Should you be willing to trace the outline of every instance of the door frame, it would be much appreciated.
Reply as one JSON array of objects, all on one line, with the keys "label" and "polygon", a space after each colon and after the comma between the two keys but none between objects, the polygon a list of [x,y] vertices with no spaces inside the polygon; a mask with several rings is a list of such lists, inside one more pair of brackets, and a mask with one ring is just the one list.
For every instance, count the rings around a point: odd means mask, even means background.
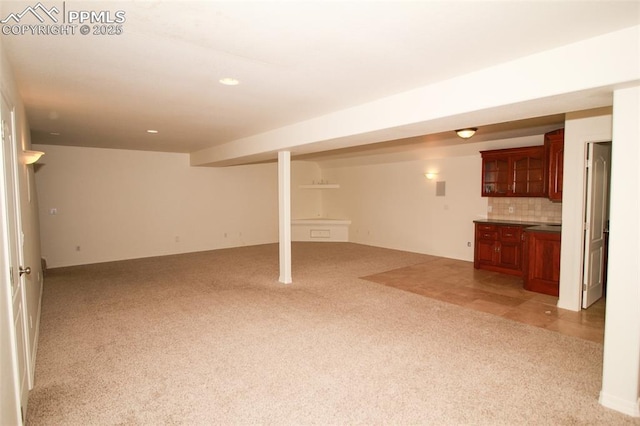
[{"label": "door frame", "polygon": [[21,424],[21,407],[18,372],[17,349],[17,342],[14,325],[13,302],[10,280],[10,273],[11,263],[9,258],[10,244],[8,228],[6,197],[6,188],[4,154],[0,149],[0,276],[0,370],[0,386],[2,390],[0,394],[0,424]]},{"label": "door frame", "polygon": [[[11,365],[3,368],[11,369],[10,378],[3,377],[3,386],[7,385],[11,393],[3,391],[2,409],[11,409],[8,414],[3,413],[2,423],[6,421],[5,414],[9,420],[18,420],[14,424],[22,424],[27,406],[29,390],[33,387],[34,369],[31,360],[32,355],[30,350],[28,321],[29,315],[26,297],[26,280],[20,272],[25,258],[21,215],[18,150],[15,108],[4,93],[0,93],[0,99],[7,116],[0,112],[0,118],[10,126],[10,134],[5,136],[3,142],[9,141],[10,146],[3,146],[0,153],[0,218],[2,230],[2,266],[1,277],[3,310],[9,314],[10,322],[9,326],[10,330],[3,338],[2,346],[9,345],[8,353],[10,360],[3,360]],[[19,297],[20,313],[16,316],[14,302]],[[18,281],[18,294],[14,295],[13,282]],[[22,325],[16,327],[16,321]],[[5,315],[0,321],[7,319]]]},{"label": "door frame", "polygon": [[[592,222],[588,216],[591,213],[589,203],[589,193],[590,189],[589,184],[591,180],[588,174],[592,173],[590,169],[592,160],[588,157],[593,150],[591,149],[593,145],[600,145],[607,144],[609,147],[609,159],[608,172],[606,177],[607,189],[605,200],[607,221],[609,216],[610,206],[610,191],[611,173],[612,165],[611,160],[612,140],[607,141],[591,141],[586,144],[585,172],[584,187],[583,221],[581,266],[580,295],[580,304],[581,309],[585,309],[589,307],[584,307],[585,289],[586,283],[587,257],[591,254],[586,251],[588,234],[587,224]],[[602,265],[601,270],[606,272],[606,265]],[[605,256],[604,262],[608,261]]]}]

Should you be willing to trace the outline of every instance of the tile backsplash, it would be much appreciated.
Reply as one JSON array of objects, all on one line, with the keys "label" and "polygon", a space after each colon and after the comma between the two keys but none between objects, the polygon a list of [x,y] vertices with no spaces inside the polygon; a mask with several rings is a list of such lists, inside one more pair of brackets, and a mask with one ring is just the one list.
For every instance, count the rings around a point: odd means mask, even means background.
[{"label": "tile backsplash", "polygon": [[562,219],[562,204],[553,202],[545,198],[496,197],[490,197],[488,204],[488,219],[505,220],[527,221],[549,223],[561,223]]}]

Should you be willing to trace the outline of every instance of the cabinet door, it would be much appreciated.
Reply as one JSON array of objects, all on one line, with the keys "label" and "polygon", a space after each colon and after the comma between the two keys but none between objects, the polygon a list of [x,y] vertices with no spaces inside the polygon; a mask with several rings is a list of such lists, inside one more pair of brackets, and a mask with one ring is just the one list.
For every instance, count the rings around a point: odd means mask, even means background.
[{"label": "cabinet door", "polygon": [[497,265],[503,268],[511,269],[520,271],[522,268],[522,241],[516,242],[500,242],[498,248],[498,256]]},{"label": "cabinet door", "polygon": [[532,232],[528,234],[526,246],[527,252],[526,258],[528,263],[525,268],[524,281],[524,287],[526,290],[538,292],[558,297],[559,292],[560,257],[561,241],[561,237],[559,233],[544,233]]},{"label": "cabinet door", "polygon": [[548,198],[553,201],[562,201],[563,179],[564,145],[564,128],[556,131],[545,134],[545,145],[547,150],[548,172]]},{"label": "cabinet door", "polygon": [[499,226],[499,242],[497,263],[500,267],[518,270],[522,270],[522,228],[517,226]]},{"label": "cabinet door", "polygon": [[476,265],[473,265],[477,268],[481,265],[495,265],[497,260],[497,245],[496,241],[480,239],[476,241],[475,254],[475,259]]},{"label": "cabinet door", "polygon": [[517,196],[528,196],[533,197],[546,195],[545,186],[545,165],[544,146],[536,147],[517,155],[514,155],[511,160],[512,185],[511,190],[512,195]]},{"label": "cabinet door", "polygon": [[489,224],[475,223],[475,238],[474,261],[474,267],[477,269],[489,265],[495,265],[497,258],[497,241],[499,233],[497,225]]},{"label": "cabinet door", "polygon": [[507,196],[509,189],[509,163],[508,156],[501,156],[497,155],[495,156],[483,157],[482,191],[482,196]]}]

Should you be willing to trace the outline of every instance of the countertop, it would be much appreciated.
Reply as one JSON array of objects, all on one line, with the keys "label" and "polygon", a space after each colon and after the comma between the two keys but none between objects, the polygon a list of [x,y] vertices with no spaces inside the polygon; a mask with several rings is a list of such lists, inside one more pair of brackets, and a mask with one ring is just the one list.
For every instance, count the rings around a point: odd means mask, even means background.
[{"label": "countertop", "polygon": [[[556,223],[550,223],[527,221],[517,221],[494,219],[478,219],[473,221],[475,223],[496,224],[499,225],[514,225],[528,227],[555,227],[560,228],[560,224]],[[558,230],[553,232],[560,232],[559,228]],[[552,232],[552,230],[548,230],[547,232]]]},{"label": "countertop", "polygon": [[526,228],[526,232],[540,232],[557,233],[561,233],[561,225],[553,225],[545,224],[547,225],[543,225],[528,227]]}]

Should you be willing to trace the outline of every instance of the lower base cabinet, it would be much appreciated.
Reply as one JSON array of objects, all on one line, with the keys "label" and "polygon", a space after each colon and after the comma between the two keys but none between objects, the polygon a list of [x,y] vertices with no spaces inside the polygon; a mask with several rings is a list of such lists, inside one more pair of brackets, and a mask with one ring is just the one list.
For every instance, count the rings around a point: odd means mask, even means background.
[{"label": "lower base cabinet", "polygon": [[522,261],[523,257],[522,244],[523,227],[516,225],[507,225],[480,223],[476,223],[475,228],[475,240],[474,267],[477,269],[484,269],[518,276],[522,276]]},{"label": "lower base cabinet", "polygon": [[546,232],[530,231],[526,230],[524,234],[524,257],[525,261],[523,274],[524,282],[524,288],[527,290],[546,294],[558,297],[559,295],[560,255],[561,241],[561,234],[558,232]]},{"label": "lower base cabinet", "polygon": [[529,223],[497,222],[475,221],[475,237],[474,268],[483,269],[522,277],[525,290],[546,294],[558,297],[559,291],[561,230],[558,226]]}]

